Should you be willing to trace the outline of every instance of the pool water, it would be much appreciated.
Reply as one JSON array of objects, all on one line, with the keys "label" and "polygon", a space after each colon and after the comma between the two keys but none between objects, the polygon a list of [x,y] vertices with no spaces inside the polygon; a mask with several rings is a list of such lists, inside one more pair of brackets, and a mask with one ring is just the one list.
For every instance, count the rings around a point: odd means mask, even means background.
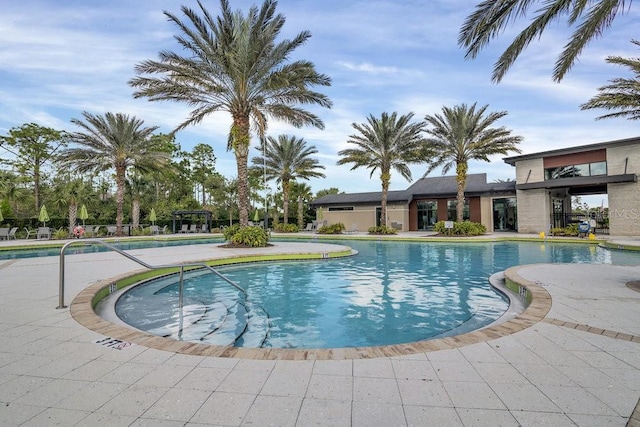
[{"label": "pool water", "polygon": [[200,272],[188,275],[184,284],[184,305],[181,311],[178,305],[178,286],[176,277],[156,279],[128,291],[117,301],[116,312],[121,319],[137,328],[157,334],[187,341],[252,347],[301,348],[329,348],[385,345],[410,342],[462,333],[488,325],[503,314],[509,305],[507,299],[488,284],[488,276],[512,266],[533,263],[611,263],[637,265],[639,255],[582,245],[517,242],[491,243],[439,243],[372,241],[340,241],[358,251],[357,256],[320,261],[257,263],[217,268],[247,291],[247,297],[214,275]]}]

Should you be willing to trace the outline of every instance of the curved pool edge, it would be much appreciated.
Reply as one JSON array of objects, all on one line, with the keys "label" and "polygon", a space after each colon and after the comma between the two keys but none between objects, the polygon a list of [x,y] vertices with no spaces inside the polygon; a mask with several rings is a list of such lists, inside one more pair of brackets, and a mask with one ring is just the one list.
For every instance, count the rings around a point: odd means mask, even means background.
[{"label": "curved pool edge", "polygon": [[[101,318],[93,309],[98,301],[103,298],[113,284],[150,271],[139,270],[102,280],[82,290],[73,300],[70,306],[70,314],[78,323],[95,332],[114,338],[159,350],[189,355],[250,359],[275,360],[332,360],[359,359],[400,356],[456,348],[487,341],[510,335],[528,328],[543,320],[551,307],[551,297],[545,289],[519,275],[518,270],[524,266],[509,267],[504,273],[506,286],[515,292],[526,297],[528,304],[524,311],[513,318],[502,323],[494,324],[481,329],[459,335],[407,343],[382,346],[320,349],[246,348],[242,347],[220,346],[182,341],[155,336],[145,332],[115,324]],[[214,260],[206,260],[216,265],[271,260],[316,259],[328,258],[326,253],[283,254],[268,256],[262,255],[221,258]],[[347,256],[343,250],[330,253],[328,257]]]}]

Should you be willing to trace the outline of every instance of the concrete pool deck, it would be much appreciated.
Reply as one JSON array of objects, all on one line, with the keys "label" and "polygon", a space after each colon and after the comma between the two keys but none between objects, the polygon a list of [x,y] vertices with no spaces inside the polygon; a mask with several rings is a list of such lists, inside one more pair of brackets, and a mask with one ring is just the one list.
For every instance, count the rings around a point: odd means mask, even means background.
[{"label": "concrete pool deck", "polygon": [[[510,335],[457,347],[398,356],[335,360],[270,360],[188,355],[135,344],[120,350],[96,343],[107,336],[87,329],[72,318],[69,309],[58,309],[58,257],[0,260],[0,425],[291,425],[400,426],[405,425],[470,426],[483,425],[624,426],[632,414],[636,415],[629,425],[640,425],[636,407],[640,394],[640,294],[625,284],[640,277],[640,267],[555,264],[530,265],[516,269],[519,276],[545,289],[552,297],[551,309],[541,321]],[[83,290],[101,280],[141,269],[138,265],[112,252],[67,256],[66,279],[66,304]],[[132,250],[127,252],[154,265],[202,259],[205,245]],[[609,239],[612,243],[627,246],[640,246],[640,239]],[[11,241],[0,245],[25,244]]]}]

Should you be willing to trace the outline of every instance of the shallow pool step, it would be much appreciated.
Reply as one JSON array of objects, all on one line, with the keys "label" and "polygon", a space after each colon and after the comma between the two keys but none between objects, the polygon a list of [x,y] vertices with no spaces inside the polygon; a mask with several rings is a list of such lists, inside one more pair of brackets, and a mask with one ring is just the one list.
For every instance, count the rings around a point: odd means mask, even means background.
[{"label": "shallow pool step", "polygon": [[171,334],[171,338],[187,341],[192,341],[197,342],[204,336],[221,327],[224,323],[229,315],[230,309],[224,302],[217,302],[205,306],[206,310],[197,321],[190,324],[185,324],[181,331],[175,331]]},{"label": "shallow pool step", "polygon": [[268,333],[269,333],[270,323],[267,313],[260,307],[249,302],[245,302],[246,307],[248,307],[249,317],[247,323],[247,327],[240,337],[236,340],[235,345],[244,347],[257,348],[261,347],[266,340]]}]

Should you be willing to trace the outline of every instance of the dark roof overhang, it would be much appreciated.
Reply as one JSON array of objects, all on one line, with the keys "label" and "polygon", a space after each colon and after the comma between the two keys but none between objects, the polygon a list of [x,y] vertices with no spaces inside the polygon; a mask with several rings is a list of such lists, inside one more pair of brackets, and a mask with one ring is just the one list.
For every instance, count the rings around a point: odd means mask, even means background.
[{"label": "dark roof overhang", "polygon": [[637,182],[637,174],[623,174],[621,175],[599,176],[563,178],[538,182],[519,184],[515,185],[517,190],[546,189],[573,187],[595,187],[612,183]]}]

